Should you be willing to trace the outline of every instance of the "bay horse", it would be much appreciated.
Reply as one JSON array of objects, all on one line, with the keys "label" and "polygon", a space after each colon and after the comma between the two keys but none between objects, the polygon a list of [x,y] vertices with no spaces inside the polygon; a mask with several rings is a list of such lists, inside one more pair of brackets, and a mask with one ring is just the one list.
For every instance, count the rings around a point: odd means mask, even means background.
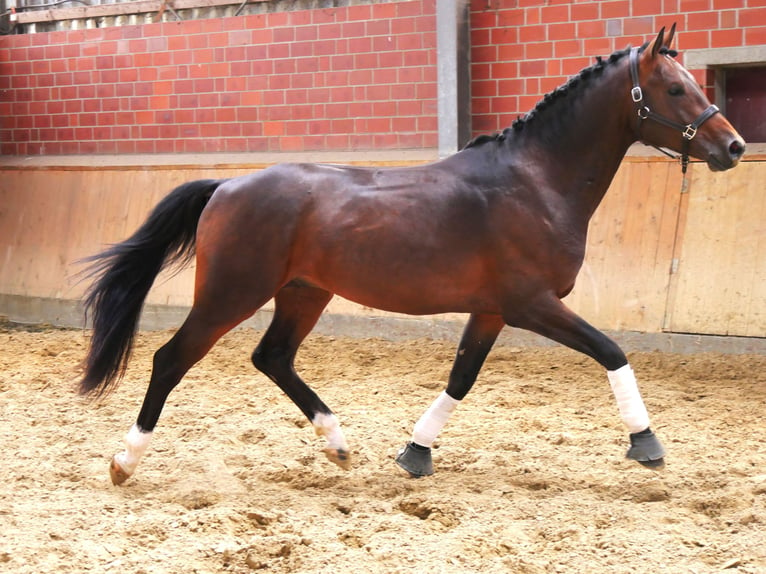
[{"label": "bay horse", "polygon": [[349,448],[336,416],[294,370],[296,352],[335,293],[368,307],[415,315],[455,312],[470,314],[445,388],[414,426],[412,436],[395,460],[414,477],[434,473],[430,447],[456,406],[468,394],[496,338],[505,325],[530,330],[591,357],[604,367],[630,440],[627,457],[653,469],[663,466],[665,452],[651,425],[630,364],[617,344],[566,307],[561,300],[571,291],[584,257],[588,222],[608,188],[629,146],[638,140],[698,158],[716,172],[735,167],[746,147],[738,133],[707,99],[689,72],[673,59],[674,25],[666,35],[664,27],[651,43],[619,51],[585,69],[540,101],[534,109],[499,134],[480,136],[451,157],[422,166],[384,169],[315,164],[283,164],[232,179],[208,179],[183,183],[163,199],[131,237],[90,258],[86,274],[94,279],[82,299],[87,318],[92,317],[93,330],[79,392],[101,396],[125,374],[145,296],[162,267],[187,264],[195,255],[197,264],[193,305],[181,328],[156,352],[144,403],[125,440],[126,449],[113,457],[109,472],[115,485],[128,480],[145,452],[169,393],[221,336],[275,298],[273,320],[252,354],[252,364],[280,387],[326,439],[326,455],[344,469],[350,467]]}]

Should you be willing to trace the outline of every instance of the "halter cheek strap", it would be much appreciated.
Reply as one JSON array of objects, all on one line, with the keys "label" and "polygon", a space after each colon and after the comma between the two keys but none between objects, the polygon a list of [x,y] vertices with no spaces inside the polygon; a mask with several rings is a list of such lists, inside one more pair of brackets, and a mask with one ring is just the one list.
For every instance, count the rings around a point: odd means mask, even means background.
[{"label": "halter cheek strap", "polygon": [[648,144],[670,157],[681,159],[682,171],[685,175],[689,161],[689,144],[696,135],[698,128],[711,117],[719,112],[719,108],[711,104],[692,122],[685,125],[667,118],[652,111],[645,102],[642,90],[640,86],[638,70],[638,61],[639,49],[634,47],[630,52],[630,70],[632,86],[631,96],[636,108],[638,119],[636,127],[636,134],[638,141],[642,140],[640,133],[643,121],[649,119],[681,132],[681,156],[675,156],[655,145]]}]

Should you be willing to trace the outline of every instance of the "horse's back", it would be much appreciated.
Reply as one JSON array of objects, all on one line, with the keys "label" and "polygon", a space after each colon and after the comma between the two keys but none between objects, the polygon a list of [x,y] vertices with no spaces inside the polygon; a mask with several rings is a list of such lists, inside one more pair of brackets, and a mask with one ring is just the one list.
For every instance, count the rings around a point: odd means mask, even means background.
[{"label": "horse's back", "polygon": [[[455,301],[470,301],[484,296],[480,284],[487,267],[483,247],[487,209],[486,199],[480,192],[467,189],[460,178],[434,164],[402,168],[385,168],[307,164],[280,164],[256,173],[228,180],[215,192],[201,221],[198,233],[198,255],[207,261],[216,258],[236,270],[248,266],[268,275],[268,282],[300,280],[369,306],[411,313],[436,313],[444,306],[455,307]],[[440,301],[439,293],[444,291],[445,279],[458,271],[465,278]],[[255,278],[255,270],[247,276]]]}]

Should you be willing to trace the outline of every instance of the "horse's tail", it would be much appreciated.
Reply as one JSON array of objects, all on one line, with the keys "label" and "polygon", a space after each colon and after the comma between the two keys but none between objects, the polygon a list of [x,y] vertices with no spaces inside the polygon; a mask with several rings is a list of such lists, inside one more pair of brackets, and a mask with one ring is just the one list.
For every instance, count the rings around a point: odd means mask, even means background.
[{"label": "horse's tail", "polygon": [[85,293],[83,303],[86,319],[92,317],[93,332],[88,353],[84,363],[84,375],[79,387],[80,394],[102,394],[121,379],[126,370],[144,301],[156,277],[164,267],[174,264],[181,268],[190,262],[195,253],[196,231],[199,219],[212,194],[223,181],[206,179],[184,183],[159,202],[146,220],[130,238],[82,261],[90,264],[82,274],[95,280]]}]

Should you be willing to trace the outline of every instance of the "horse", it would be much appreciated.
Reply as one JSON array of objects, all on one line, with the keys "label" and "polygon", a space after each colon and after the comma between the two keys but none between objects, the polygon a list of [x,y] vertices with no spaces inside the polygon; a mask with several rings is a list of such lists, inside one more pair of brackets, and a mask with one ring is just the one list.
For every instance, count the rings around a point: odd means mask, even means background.
[{"label": "horse", "polygon": [[665,450],[653,430],[631,366],[618,344],[566,307],[562,300],[572,289],[583,261],[589,220],[602,199],[630,145],[638,141],[679,152],[686,163],[690,154],[718,172],[736,166],[746,147],[740,135],[706,97],[689,72],[673,58],[674,24],[667,34],[663,27],[652,42],[618,51],[582,70],[499,133],[480,136],[447,158],[420,166],[380,168],[301,163],[277,164],[259,172],[227,179],[207,179],[183,183],[162,199],[132,236],[87,259],[86,277],[92,280],[82,299],[86,320],[92,320],[92,334],[79,385],[80,394],[99,398],[125,375],[144,300],[158,273],[167,266],[184,266],[197,257],[193,304],[183,324],[154,355],[149,383],[140,412],[125,438],[125,450],[112,457],[109,476],[116,486],[131,477],[146,451],[168,395],[220,337],[274,298],[273,320],[250,356],[254,367],[274,382],[298,407],[325,440],[325,456],[345,470],[350,467],[350,450],[336,415],[300,377],[293,366],[296,353],[334,294],[368,307],[414,315],[455,312],[469,315],[445,388],[415,424],[411,436],[394,460],[414,478],[434,473],[431,446],[453,412],[469,391],[504,325],[529,330],[593,358],[604,368],[630,441],[626,457],[654,470],[664,466]]}]

